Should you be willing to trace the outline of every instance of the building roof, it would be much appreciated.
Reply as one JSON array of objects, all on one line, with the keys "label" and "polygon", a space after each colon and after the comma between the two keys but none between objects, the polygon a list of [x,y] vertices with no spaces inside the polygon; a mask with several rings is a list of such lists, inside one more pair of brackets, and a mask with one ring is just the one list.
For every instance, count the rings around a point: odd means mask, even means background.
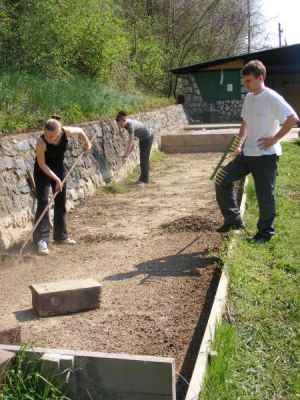
[{"label": "building roof", "polygon": [[205,68],[215,66],[236,60],[240,59],[244,61],[245,63],[249,61],[254,59],[258,59],[264,63],[270,71],[270,65],[274,71],[280,70],[282,66],[289,67],[290,72],[296,73],[300,73],[300,43],[282,47],[268,49],[239,55],[205,62],[195,64],[183,67],[176,68],[171,70],[171,72],[178,75],[190,73],[197,72]]}]

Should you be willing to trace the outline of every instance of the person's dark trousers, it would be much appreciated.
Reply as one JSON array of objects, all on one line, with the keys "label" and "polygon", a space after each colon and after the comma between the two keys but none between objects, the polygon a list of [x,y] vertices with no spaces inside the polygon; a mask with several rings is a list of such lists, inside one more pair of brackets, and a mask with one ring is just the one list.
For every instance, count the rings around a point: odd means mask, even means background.
[{"label": "person's dark trousers", "polygon": [[149,181],[149,162],[152,144],[153,142],[153,135],[152,135],[147,138],[139,141],[140,157],[140,164],[141,172],[139,180],[141,182],[148,183]]},{"label": "person's dark trousers", "polygon": [[[35,164],[34,173],[34,178],[36,187],[37,207],[35,218],[35,222],[36,222],[48,204],[49,198],[49,189],[52,188],[52,193],[55,193],[55,181],[51,179]],[[54,232],[53,237],[55,241],[62,241],[68,237],[66,226],[66,184],[65,184],[62,191],[56,197],[54,201]],[[35,244],[40,240],[45,240],[48,244],[50,232],[49,212],[46,212],[33,234],[33,240]],[[51,169],[62,181],[66,174],[66,173],[63,163],[53,167],[52,165]]]},{"label": "person's dark trousers", "polygon": [[232,161],[228,165],[224,167],[225,175],[219,185],[216,185],[216,197],[219,207],[224,218],[224,222],[230,224],[240,223],[241,219],[236,197],[236,192],[234,188],[234,183],[252,172],[252,175],[254,180],[259,210],[259,219],[257,225],[258,231],[261,236],[265,238],[269,238],[275,233],[274,226],[274,221],[276,213],[275,194],[275,185],[277,173],[277,169],[278,155],[274,155],[254,156],[249,156],[239,155]]}]

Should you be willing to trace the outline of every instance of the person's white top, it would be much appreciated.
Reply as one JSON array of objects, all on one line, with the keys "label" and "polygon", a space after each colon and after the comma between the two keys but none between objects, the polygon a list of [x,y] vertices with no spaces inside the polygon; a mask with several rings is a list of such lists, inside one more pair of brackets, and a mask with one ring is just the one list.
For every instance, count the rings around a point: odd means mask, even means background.
[{"label": "person's white top", "polygon": [[249,156],[256,156],[276,154],[281,156],[282,152],[281,146],[279,141],[273,146],[265,150],[260,149],[258,140],[262,138],[275,136],[274,135],[278,132],[280,124],[283,124],[287,117],[296,113],[292,107],[285,101],[283,97],[273,90],[269,88],[265,88],[263,92],[257,95],[250,92],[247,95],[244,102],[241,115],[247,126],[247,137],[244,146],[244,155]]}]

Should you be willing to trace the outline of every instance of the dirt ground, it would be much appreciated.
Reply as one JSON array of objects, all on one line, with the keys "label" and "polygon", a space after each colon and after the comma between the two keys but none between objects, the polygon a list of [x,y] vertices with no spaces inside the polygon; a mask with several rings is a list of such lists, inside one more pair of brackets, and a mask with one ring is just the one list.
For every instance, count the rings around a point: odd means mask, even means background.
[{"label": "dirt ground", "polygon": [[[145,188],[127,184],[125,193],[112,194],[101,190],[92,198],[88,199],[69,215],[69,228],[71,236],[78,241],[76,246],[51,245],[49,257],[37,257],[37,263],[3,264],[0,269],[0,317],[7,317],[13,314],[22,325],[22,340],[42,347],[174,357],[176,361],[178,399],[182,398],[187,386],[180,374],[189,381],[219,277],[219,261],[214,252],[224,238],[214,230],[222,221],[215,201],[214,186],[209,177],[221,154],[201,154],[167,155],[165,160],[154,165],[151,172],[151,184]],[[56,317],[38,318],[31,308],[31,294],[28,285],[76,278],[93,278],[102,284],[101,308],[93,311]]]}]

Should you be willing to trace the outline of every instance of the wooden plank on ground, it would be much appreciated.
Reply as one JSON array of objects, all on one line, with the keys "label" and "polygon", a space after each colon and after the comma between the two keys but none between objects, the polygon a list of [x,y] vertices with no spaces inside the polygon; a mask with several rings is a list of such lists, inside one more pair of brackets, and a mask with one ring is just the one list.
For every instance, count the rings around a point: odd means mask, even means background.
[{"label": "wooden plank on ground", "polygon": [[[61,349],[50,349],[34,348],[34,353],[50,353],[57,352],[60,356],[69,355],[74,356],[74,367],[77,397],[83,400],[108,398],[122,400],[176,400],[175,381],[175,358],[119,354],[67,350]],[[0,345],[0,349],[16,351],[20,348],[16,346]]]},{"label": "wooden plank on ground", "polygon": [[0,349],[0,384],[2,384],[5,374],[5,373],[11,364],[12,361],[15,356],[15,353]]}]

